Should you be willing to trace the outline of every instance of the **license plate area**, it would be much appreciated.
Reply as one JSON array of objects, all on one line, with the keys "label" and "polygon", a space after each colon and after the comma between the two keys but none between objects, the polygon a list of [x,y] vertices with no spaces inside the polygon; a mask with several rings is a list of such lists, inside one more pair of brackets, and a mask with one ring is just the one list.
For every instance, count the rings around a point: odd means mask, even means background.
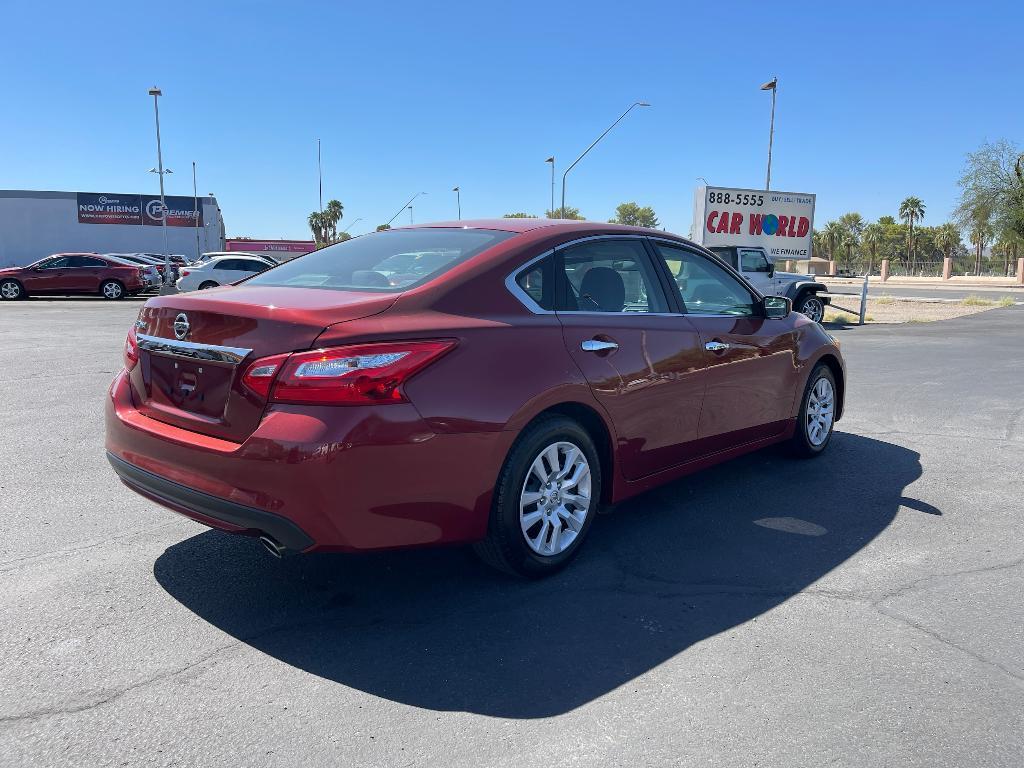
[{"label": "license plate area", "polygon": [[195,361],[182,358],[150,353],[149,358],[150,377],[149,388],[154,404],[177,409],[208,418],[220,420],[225,419],[225,410],[230,398],[230,392],[236,366],[206,361]]}]

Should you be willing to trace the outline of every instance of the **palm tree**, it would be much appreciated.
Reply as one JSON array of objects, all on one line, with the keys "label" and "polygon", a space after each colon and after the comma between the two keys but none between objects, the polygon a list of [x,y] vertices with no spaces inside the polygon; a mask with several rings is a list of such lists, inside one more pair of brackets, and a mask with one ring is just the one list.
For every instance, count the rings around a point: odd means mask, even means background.
[{"label": "palm tree", "polygon": [[343,205],[337,199],[331,199],[328,203],[324,211],[326,228],[327,228],[331,244],[338,239],[337,234],[337,226],[343,217]]},{"label": "palm tree", "polygon": [[849,268],[852,262],[852,252],[854,248],[859,246],[861,237],[865,226],[865,221],[859,213],[851,212],[842,215],[838,221],[845,231],[845,236],[843,242],[846,248],[846,267]]},{"label": "palm tree", "polygon": [[325,221],[323,212],[315,211],[308,215],[307,221],[314,238],[316,248],[322,247],[325,243]]},{"label": "palm tree", "polygon": [[955,248],[961,244],[961,234],[959,228],[950,221],[941,225],[936,229],[935,238],[935,244],[943,253],[946,258],[952,258],[952,253]]},{"label": "palm tree", "polygon": [[829,261],[835,261],[834,255],[835,247],[843,241],[846,230],[838,221],[828,221],[823,231],[824,240],[828,245]]},{"label": "palm tree", "polygon": [[865,227],[862,234],[862,242],[868,247],[870,256],[867,267],[867,274],[871,274],[873,269],[874,262],[876,261],[878,248],[884,244],[886,232],[880,223],[872,223]]},{"label": "palm tree", "polygon": [[912,273],[914,268],[913,235],[913,229],[915,221],[922,220],[925,213],[925,205],[921,199],[913,196],[910,196],[901,203],[899,209],[899,217],[906,220],[908,224],[908,262]]}]

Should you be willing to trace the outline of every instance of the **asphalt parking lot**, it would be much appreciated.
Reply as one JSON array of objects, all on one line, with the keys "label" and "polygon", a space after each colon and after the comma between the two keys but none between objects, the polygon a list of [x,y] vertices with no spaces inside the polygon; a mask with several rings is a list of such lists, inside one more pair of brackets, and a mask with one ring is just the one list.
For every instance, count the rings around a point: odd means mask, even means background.
[{"label": "asphalt parking lot", "polygon": [[564,766],[1020,766],[1024,760],[1024,525],[1021,472],[1024,459],[1024,306],[934,324],[856,328],[839,332],[850,374],[847,410],[828,455],[800,463],[769,449],[637,498],[597,521],[584,554],[566,573],[538,583],[510,581],[492,573],[461,549],[351,556],[327,555],[271,560],[254,541],[215,533],[150,503],[119,485],[104,459],[101,406],[139,302],[51,301],[0,305],[0,497],[4,534],[0,549],[0,748],[3,765]]}]

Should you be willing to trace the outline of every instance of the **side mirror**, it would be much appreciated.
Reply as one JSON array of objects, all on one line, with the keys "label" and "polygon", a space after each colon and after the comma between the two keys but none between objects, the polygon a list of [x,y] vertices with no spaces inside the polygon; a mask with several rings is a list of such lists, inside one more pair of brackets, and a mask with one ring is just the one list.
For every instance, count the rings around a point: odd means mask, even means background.
[{"label": "side mirror", "polygon": [[769,262],[768,267],[768,273],[767,273],[769,278],[773,278],[774,277],[775,269],[775,264],[771,262]]},{"label": "side mirror", "polygon": [[763,312],[766,319],[783,319],[789,316],[792,310],[792,302],[789,298],[777,296],[765,296],[762,302]]}]

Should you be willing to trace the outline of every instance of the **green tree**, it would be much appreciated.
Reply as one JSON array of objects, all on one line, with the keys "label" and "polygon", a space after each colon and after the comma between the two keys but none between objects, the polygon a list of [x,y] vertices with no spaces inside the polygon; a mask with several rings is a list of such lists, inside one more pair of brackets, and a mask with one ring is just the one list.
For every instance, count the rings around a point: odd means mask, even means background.
[{"label": "green tree", "polygon": [[337,199],[331,199],[323,211],[315,211],[309,215],[307,221],[314,238],[317,249],[338,241],[338,235],[337,226],[343,217],[343,205]]},{"label": "green tree", "polygon": [[625,202],[616,207],[616,217],[610,220],[611,223],[649,228],[657,228],[659,224],[656,214],[652,207],[648,206],[641,207],[635,202]]},{"label": "green tree", "polygon": [[1024,239],[1024,158],[1019,147],[1005,139],[999,141],[983,143],[977,151],[968,154],[959,182],[962,191],[957,218],[962,223],[967,219],[971,219],[970,211],[986,207],[991,211],[992,225],[1000,233],[1008,231]]},{"label": "green tree", "polygon": [[876,261],[879,249],[884,247],[886,239],[886,232],[881,223],[876,222],[866,225],[863,230],[861,241],[868,249],[869,257],[867,265],[867,273],[871,274]]},{"label": "green tree", "polygon": [[845,267],[851,267],[853,260],[853,250],[859,247],[861,239],[866,223],[861,215],[855,212],[851,212],[842,215],[839,219],[838,222],[845,231],[842,241],[846,251]]},{"label": "green tree", "polygon": [[503,218],[539,218],[535,215],[523,212],[517,212],[515,213],[510,213],[504,214]]},{"label": "green tree", "polygon": [[392,229],[391,228],[389,224],[381,224],[376,227],[376,231],[379,232],[384,231]]},{"label": "green tree", "polygon": [[314,238],[315,246],[317,248],[323,247],[325,243],[325,221],[323,213],[318,210],[309,214],[307,221]]},{"label": "green tree", "polygon": [[912,272],[915,266],[914,249],[914,222],[923,219],[925,211],[925,205],[921,199],[913,196],[904,199],[900,205],[899,210],[899,217],[906,220],[908,224],[908,233],[907,262]]},{"label": "green tree", "polygon": [[830,261],[835,261],[835,251],[844,241],[846,230],[838,221],[828,221],[822,233],[824,240],[828,250],[828,257]]},{"label": "green tree", "polygon": [[935,243],[937,247],[942,253],[945,258],[953,258],[954,251],[961,243],[961,233],[959,228],[952,222],[947,222],[936,228],[935,237]]},{"label": "green tree", "polygon": [[567,206],[564,208],[557,208],[553,210],[546,211],[546,218],[551,219],[585,220],[577,208]]}]

